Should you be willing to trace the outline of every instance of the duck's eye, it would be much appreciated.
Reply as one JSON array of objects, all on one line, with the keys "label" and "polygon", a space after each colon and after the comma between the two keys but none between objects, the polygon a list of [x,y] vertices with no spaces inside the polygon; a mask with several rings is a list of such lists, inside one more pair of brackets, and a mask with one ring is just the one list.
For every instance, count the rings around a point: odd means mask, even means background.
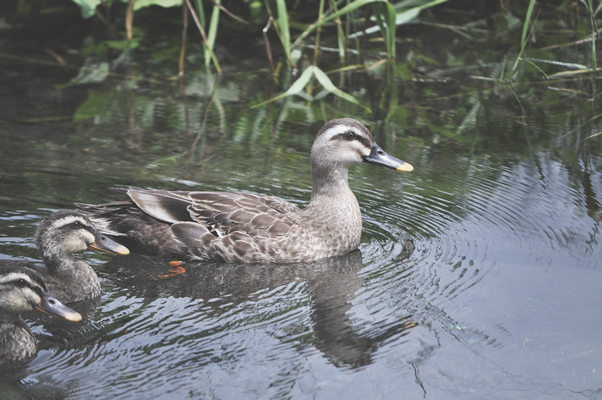
[{"label": "duck's eye", "polygon": [[78,221],[74,221],[73,223],[73,227],[76,228],[81,228],[82,224]]},{"label": "duck's eye", "polygon": [[345,136],[348,140],[351,140],[355,139],[356,135],[353,131],[349,131],[344,134]]}]

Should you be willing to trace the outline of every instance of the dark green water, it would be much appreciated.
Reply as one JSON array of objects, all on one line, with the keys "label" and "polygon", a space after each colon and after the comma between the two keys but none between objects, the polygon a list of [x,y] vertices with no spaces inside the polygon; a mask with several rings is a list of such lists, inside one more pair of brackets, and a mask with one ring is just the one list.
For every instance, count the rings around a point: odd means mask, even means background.
[{"label": "dark green water", "polygon": [[311,187],[309,153],[314,134],[329,118],[349,116],[364,121],[384,149],[415,166],[414,173],[404,174],[367,165],[353,166],[349,182],[361,203],[365,230],[359,252],[318,263],[297,265],[186,264],[186,275],[157,279],[171,270],[167,261],[138,255],[119,257],[82,254],[101,276],[103,293],[100,305],[75,305],[93,308],[85,321],[72,325],[31,317],[27,319],[40,343],[39,356],[22,370],[7,372],[0,379],[1,391],[17,398],[424,398],[431,399],[600,398],[602,394],[602,348],[600,210],[602,187],[602,136],[588,137],[602,130],[596,104],[595,80],[576,81],[581,92],[557,91],[565,83],[538,83],[518,88],[516,97],[509,86],[495,86],[451,69],[422,80],[402,76],[403,62],[385,69],[340,76],[348,91],[372,106],[372,113],[329,95],[311,104],[299,97],[257,108],[249,107],[282,91],[260,60],[250,60],[243,70],[233,65],[219,80],[203,71],[192,72],[182,84],[163,76],[152,81],[115,76],[93,83],[64,87],[78,72],[5,57],[0,59],[3,74],[0,98],[0,259],[39,260],[32,238],[37,223],[54,209],[73,208],[73,202],[101,203],[123,198],[107,189],[116,185],[133,185],[157,189],[236,190],[276,195],[301,205],[308,203]]}]

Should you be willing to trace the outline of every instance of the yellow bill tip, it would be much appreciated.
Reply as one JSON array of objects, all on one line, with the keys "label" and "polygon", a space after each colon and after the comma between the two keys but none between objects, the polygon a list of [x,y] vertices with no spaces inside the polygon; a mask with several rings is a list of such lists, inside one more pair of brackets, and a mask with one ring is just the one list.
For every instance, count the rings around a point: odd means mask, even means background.
[{"label": "yellow bill tip", "polygon": [[130,252],[128,248],[122,245],[115,242],[112,243],[110,247],[106,245],[100,246],[95,242],[88,246],[89,251],[90,250],[94,250],[107,252],[120,255],[126,255],[130,254]]},{"label": "yellow bill tip", "polygon": [[72,322],[77,322],[81,321],[82,317],[80,313],[73,311],[75,312],[69,313],[65,316],[65,319]]},{"label": "yellow bill tip", "polygon": [[130,252],[128,248],[122,245],[120,245],[117,249],[116,253],[120,255],[126,255],[130,254]]},{"label": "yellow bill tip", "polygon": [[408,172],[412,172],[414,168],[412,165],[406,162],[405,161],[402,165],[396,168],[397,171]]}]

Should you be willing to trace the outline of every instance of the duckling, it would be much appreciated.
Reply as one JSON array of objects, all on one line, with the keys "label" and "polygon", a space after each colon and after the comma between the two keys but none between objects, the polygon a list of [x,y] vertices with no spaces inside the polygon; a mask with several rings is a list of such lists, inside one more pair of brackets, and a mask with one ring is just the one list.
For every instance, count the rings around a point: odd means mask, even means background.
[{"label": "duckling", "polygon": [[408,172],[414,170],[411,165],[391,156],[376,144],[369,130],[359,121],[349,118],[331,120],[318,132],[311,149],[313,188],[309,205],[303,209],[276,197],[246,193],[149,190],[132,187],[122,189],[132,200],[99,205],[77,204],[104,233],[123,236],[127,245],[139,252],[164,256],[176,255],[198,260],[212,260],[232,262],[307,262],[348,253],[359,246],[362,229],[362,220],[359,204],[348,184],[348,167],[364,162]]},{"label": "duckling", "polygon": [[4,260],[0,261],[0,265],[13,264],[17,263],[22,266],[35,270],[44,280],[50,290],[58,300],[64,303],[71,303],[100,296],[101,292],[100,281],[94,270],[85,262],[74,257],[73,253],[89,249],[99,250],[122,255],[129,254],[129,250],[100,233],[88,218],[80,212],[75,210],[60,210],[50,215],[42,221],[35,235],[35,241],[44,262],[45,266],[40,266],[25,262]]},{"label": "duckling", "polygon": [[21,318],[21,313],[34,310],[46,313],[55,317],[76,322],[81,320],[81,315],[64,305],[53,297],[41,277],[34,271],[26,267],[15,265],[0,265],[0,365],[10,363],[30,361],[37,352],[37,342],[30,329]]}]

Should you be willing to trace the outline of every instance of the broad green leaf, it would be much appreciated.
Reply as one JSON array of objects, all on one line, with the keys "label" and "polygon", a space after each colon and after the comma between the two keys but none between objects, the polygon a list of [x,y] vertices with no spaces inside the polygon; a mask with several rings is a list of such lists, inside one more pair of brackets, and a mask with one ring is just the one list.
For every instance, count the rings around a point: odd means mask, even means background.
[{"label": "broad green leaf", "polygon": [[313,65],[308,67],[283,95],[278,96],[274,99],[286,96],[296,94],[302,91],[305,86],[309,83],[313,74],[313,69],[315,68]]},{"label": "broad green leaf", "polygon": [[396,15],[396,19],[395,21],[396,25],[402,25],[407,23],[415,19],[419,14],[421,10],[420,8],[413,8],[408,10],[407,10],[400,13]]},{"label": "broad green leaf", "polygon": [[90,90],[88,93],[88,97],[78,108],[75,112],[73,119],[75,123],[96,117],[102,114],[108,109],[115,106],[116,100],[114,94],[100,91]]},{"label": "broad green leaf", "polygon": [[95,14],[95,9],[101,2],[101,0],[73,0],[73,2],[79,6],[81,10],[82,16],[85,20],[91,17]]},{"label": "broad green leaf", "polygon": [[104,61],[97,62],[93,61],[86,60],[84,64],[80,69],[78,75],[74,78],[68,83],[69,86],[73,85],[84,84],[99,83],[103,82],[106,78],[109,72],[109,66],[108,62]]},{"label": "broad green leaf", "polygon": [[[167,8],[173,7],[181,5],[183,0],[136,0],[134,6],[134,12],[142,8],[150,6],[155,5]],[[127,2],[127,0],[123,0]]]},{"label": "broad green leaf", "polygon": [[312,66],[309,68],[313,67],[313,72],[317,79],[324,88],[333,94],[355,104],[361,105],[357,99],[350,95],[337,88],[323,71],[317,67]]},{"label": "broad green leaf", "polygon": [[309,94],[302,91],[311,80],[314,75],[321,85],[329,92],[335,95],[355,104],[360,105],[367,109],[369,109],[361,104],[357,99],[337,88],[323,71],[314,65],[313,65],[308,67],[287,91],[271,99],[256,105],[253,108],[293,95],[300,95],[305,99],[309,101],[315,100],[316,99]]}]

